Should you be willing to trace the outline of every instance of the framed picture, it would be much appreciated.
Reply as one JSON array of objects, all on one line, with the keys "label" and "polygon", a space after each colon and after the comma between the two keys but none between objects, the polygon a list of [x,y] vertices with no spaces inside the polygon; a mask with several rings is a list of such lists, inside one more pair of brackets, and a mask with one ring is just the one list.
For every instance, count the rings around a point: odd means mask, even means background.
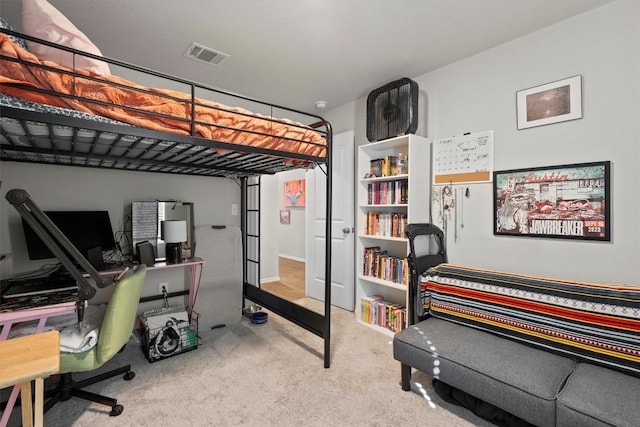
[{"label": "framed picture", "polygon": [[280,223],[283,224],[290,224],[290,211],[288,210],[280,210]]},{"label": "framed picture", "polygon": [[288,207],[305,207],[305,202],[306,194],[305,179],[298,180],[284,181],[284,187],[283,206]]},{"label": "framed picture", "polygon": [[543,237],[556,238],[610,241],[611,220],[610,213],[610,161],[498,171],[494,171],[493,183],[494,197],[494,235],[500,235]]},{"label": "framed picture", "polygon": [[554,82],[519,91],[516,96],[517,108],[517,128],[522,129],[582,118],[582,76],[578,75]]}]

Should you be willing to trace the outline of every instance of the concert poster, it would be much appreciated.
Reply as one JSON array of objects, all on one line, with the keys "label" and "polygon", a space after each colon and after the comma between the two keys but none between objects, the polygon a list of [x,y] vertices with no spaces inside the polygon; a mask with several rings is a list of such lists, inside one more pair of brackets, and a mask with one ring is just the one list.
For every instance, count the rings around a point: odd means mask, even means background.
[{"label": "concert poster", "polygon": [[498,171],[494,171],[494,235],[504,235],[610,241],[611,222],[610,217],[610,161]]}]

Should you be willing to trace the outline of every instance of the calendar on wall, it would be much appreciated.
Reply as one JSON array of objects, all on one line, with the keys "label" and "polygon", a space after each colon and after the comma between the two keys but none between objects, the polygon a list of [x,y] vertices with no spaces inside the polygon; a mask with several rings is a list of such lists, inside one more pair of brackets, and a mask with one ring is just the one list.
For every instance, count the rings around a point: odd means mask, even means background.
[{"label": "calendar on wall", "polygon": [[492,130],[483,132],[473,133],[435,140],[432,144],[433,153],[432,158],[432,184],[437,185],[488,182],[492,182],[494,134]]}]

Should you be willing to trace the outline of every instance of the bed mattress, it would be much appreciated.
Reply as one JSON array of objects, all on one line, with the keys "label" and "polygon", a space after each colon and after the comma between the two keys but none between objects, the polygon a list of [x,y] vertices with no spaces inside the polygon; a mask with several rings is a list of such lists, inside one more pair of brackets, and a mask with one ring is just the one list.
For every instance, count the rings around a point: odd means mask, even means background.
[{"label": "bed mattress", "polygon": [[33,54],[11,41],[7,35],[0,33],[0,53],[7,58],[0,58],[0,92],[7,96],[1,101],[23,108],[97,120],[110,120],[144,128],[182,135],[189,135],[230,144],[258,147],[277,152],[302,154],[315,157],[326,157],[326,140],[320,133],[307,126],[288,119],[278,119],[254,113],[240,107],[229,107],[220,103],[198,98],[178,91],[144,87],[133,82],[116,76],[101,76],[81,70],[72,70],[49,61],[41,61]]}]

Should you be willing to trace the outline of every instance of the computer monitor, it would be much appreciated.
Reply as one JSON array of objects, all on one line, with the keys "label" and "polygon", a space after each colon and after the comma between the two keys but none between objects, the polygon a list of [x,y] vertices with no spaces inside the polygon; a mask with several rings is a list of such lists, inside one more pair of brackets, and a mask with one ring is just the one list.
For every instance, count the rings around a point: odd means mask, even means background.
[{"label": "computer monitor", "polygon": [[[43,211],[77,249],[86,257],[90,250],[98,248],[102,251],[117,249],[108,211]],[[27,223],[23,220],[23,226],[29,259],[34,260],[54,258],[55,256]]]}]

